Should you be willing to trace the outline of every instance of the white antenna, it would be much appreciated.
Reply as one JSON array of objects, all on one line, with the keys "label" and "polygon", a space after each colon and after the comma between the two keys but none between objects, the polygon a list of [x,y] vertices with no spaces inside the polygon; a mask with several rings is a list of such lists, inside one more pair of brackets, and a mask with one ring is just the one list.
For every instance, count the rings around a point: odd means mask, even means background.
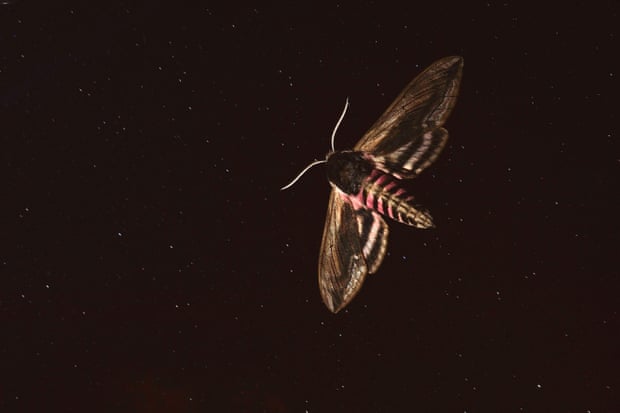
[{"label": "white antenna", "polygon": [[280,190],[285,190],[292,186],[305,172],[314,166],[322,163],[326,163],[328,161],[325,159],[323,160],[317,160],[313,162],[309,165],[302,171],[298,174],[296,178],[288,184],[281,188]]},{"label": "white antenna", "polygon": [[[279,189],[281,190],[285,190],[289,188],[300,179],[303,174],[314,166],[320,164],[327,162],[327,157],[323,160],[316,160],[310,164],[305,168],[288,184]],[[330,153],[335,152],[335,145],[334,147],[335,137],[336,133],[344,117],[346,112],[349,105],[348,97],[346,100],[344,109],[332,133],[331,138],[331,147],[332,149]]]},{"label": "white antenna", "polygon": [[332,133],[331,140],[331,144],[332,152],[336,151],[335,150],[335,146],[334,144],[335,140],[335,136],[338,129],[346,113],[349,103],[348,96],[346,99],[345,106],[341,115]]}]

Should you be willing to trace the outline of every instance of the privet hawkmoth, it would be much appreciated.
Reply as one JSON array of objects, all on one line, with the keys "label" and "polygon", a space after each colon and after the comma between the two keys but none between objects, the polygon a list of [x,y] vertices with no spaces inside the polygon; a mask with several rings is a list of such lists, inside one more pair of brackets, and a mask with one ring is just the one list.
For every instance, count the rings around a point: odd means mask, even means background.
[{"label": "privet hawkmoth", "polygon": [[310,167],[320,163],[326,163],[328,180],[332,188],[330,196],[320,252],[318,274],[320,291],[324,302],[330,311],[336,313],[347,305],[358,292],[367,275],[377,271],[385,255],[389,229],[383,217],[388,217],[399,222],[419,228],[433,228],[432,218],[426,210],[412,202],[414,197],[407,194],[400,184],[401,180],[414,178],[433,162],[446,144],[448,133],[443,127],[456,101],[462,73],[463,59],[453,55],[436,61],[411,81],[377,121],[364,135],[352,150],[334,151],[333,146],[333,137],[344,115],[344,111],[332,135],[332,150],[324,160],[314,162],[284,189],[290,186]]}]

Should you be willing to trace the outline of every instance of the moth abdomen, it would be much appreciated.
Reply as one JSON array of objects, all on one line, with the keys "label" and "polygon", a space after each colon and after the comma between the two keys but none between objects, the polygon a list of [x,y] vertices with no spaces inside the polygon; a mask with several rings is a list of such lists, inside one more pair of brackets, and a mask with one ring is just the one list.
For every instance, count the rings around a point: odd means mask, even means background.
[{"label": "moth abdomen", "polygon": [[423,208],[413,203],[414,197],[406,192],[406,190],[399,185],[399,181],[392,176],[378,169],[374,169],[368,177],[362,181],[360,191],[356,197],[355,205],[379,212],[381,214],[401,223],[419,228],[429,228],[434,226],[430,214]]}]

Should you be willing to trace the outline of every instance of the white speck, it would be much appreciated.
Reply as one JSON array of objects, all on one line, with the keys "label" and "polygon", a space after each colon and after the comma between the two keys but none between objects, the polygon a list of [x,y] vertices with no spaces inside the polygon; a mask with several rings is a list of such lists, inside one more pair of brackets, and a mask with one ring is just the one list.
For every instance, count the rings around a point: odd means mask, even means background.
[{"label": "white speck", "polygon": [[170,244],[169,247],[171,249],[173,249],[174,248],[172,244]]},{"label": "white speck", "polygon": [[537,384],[536,387],[540,389],[542,387],[541,384]]},{"label": "white speck", "polygon": [[45,284],[46,289],[49,289],[50,287],[50,285],[49,284]]}]

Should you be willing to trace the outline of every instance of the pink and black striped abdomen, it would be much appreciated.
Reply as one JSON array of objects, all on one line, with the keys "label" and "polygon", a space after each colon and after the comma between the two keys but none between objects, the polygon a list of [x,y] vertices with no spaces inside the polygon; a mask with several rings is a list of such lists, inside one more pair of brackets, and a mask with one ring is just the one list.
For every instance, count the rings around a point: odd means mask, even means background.
[{"label": "pink and black striped abdomen", "polygon": [[379,212],[381,214],[401,223],[419,228],[428,228],[434,226],[430,214],[424,209],[412,203],[414,197],[406,193],[404,189],[399,186],[399,180],[391,175],[384,172],[378,169],[373,169],[370,175],[364,180],[358,193],[351,197],[355,208],[361,207]]}]

